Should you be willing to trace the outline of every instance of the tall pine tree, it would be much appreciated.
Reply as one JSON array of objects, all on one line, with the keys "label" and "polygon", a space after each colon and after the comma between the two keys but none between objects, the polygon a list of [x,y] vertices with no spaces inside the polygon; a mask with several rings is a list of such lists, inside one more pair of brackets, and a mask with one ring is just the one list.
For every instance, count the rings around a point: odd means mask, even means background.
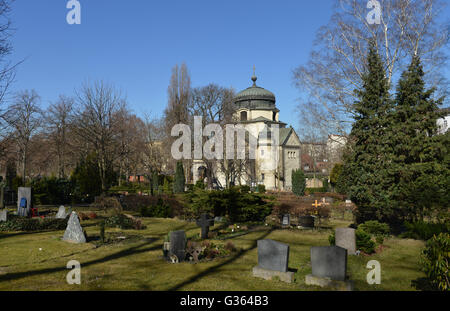
[{"label": "tall pine tree", "polygon": [[387,130],[390,124],[389,113],[392,107],[392,101],[389,94],[389,85],[381,59],[378,54],[375,45],[370,43],[366,70],[363,76],[363,89],[354,91],[359,100],[354,103],[354,122],[350,136],[349,148],[344,157],[344,164],[341,179],[345,181],[344,187],[349,197],[357,205],[356,218],[357,223],[375,219],[382,220],[391,207],[388,194],[392,185],[392,180],[387,179],[390,161],[389,157],[391,146],[387,139]]},{"label": "tall pine tree", "polygon": [[411,221],[423,219],[424,213],[431,211],[433,207],[441,208],[449,205],[449,178],[448,145],[449,133],[438,135],[437,119],[443,116],[438,107],[442,104],[442,99],[435,101],[432,97],[434,89],[425,89],[424,74],[419,57],[413,57],[411,64],[401,77],[398,83],[395,101],[396,105],[392,113],[392,126],[390,136],[393,148],[392,167],[391,172],[396,186],[391,194],[391,198],[399,209],[396,217]]}]

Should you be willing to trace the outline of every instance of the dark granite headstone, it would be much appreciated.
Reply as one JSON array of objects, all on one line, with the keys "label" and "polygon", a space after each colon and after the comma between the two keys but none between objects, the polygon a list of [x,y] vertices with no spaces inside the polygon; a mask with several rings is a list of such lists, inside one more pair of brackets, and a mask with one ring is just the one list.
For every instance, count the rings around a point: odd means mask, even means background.
[{"label": "dark granite headstone", "polygon": [[314,227],[314,222],[315,218],[312,216],[300,216],[298,219],[299,225],[303,227],[312,228]]},{"label": "dark granite headstone", "polygon": [[268,239],[263,240],[257,240],[258,256],[258,267],[263,269],[275,271],[286,272],[288,271],[289,245]]},{"label": "dark granite headstone", "polygon": [[62,240],[74,243],[86,243],[86,236],[80,223],[78,216],[76,212],[72,212],[68,221],[67,227]]},{"label": "dark granite headstone", "polygon": [[18,196],[17,200],[18,208],[18,215],[20,216],[27,217],[30,215],[31,205],[31,188],[27,187],[19,187],[18,190]]},{"label": "dark granite headstone", "polygon": [[329,278],[332,280],[341,281],[345,281],[346,277],[347,261],[347,250],[343,248],[336,246],[322,246],[320,247],[311,247],[311,255],[312,275],[315,276],[325,278]]},{"label": "dark granite headstone", "polygon": [[0,210],[0,222],[4,221],[5,223],[7,220],[7,211],[5,208],[4,210]]},{"label": "dark granite headstone", "polygon": [[179,262],[184,261],[186,256],[186,235],[184,230],[180,230],[178,231],[174,231],[170,233],[170,237],[169,258],[172,254],[173,255],[177,256]]},{"label": "dark granite headstone", "polygon": [[214,226],[214,219],[213,219],[207,214],[205,213],[201,215],[200,219],[197,220],[196,223],[200,228],[201,226],[201,237],[202,239],[206,239],[208,238],[209,228],[210,226]]}]

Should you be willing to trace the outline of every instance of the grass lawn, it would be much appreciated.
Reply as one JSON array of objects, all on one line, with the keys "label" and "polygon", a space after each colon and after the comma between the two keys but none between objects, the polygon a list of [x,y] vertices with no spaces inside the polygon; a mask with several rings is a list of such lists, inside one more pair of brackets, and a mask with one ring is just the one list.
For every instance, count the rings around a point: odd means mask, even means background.
[{"label": "grass lawn", "polygon": [[[173,264],[167,263],[162,257],[162,246],[165,235],[172,230],[185,230],[188,237],[196,235],[201,231],[195,224],[173,219],[142,218],[147,228],[141,231],[113,229],[107,228],[107,233],[120,233],[131,238],[119,243],[96,247],[94,243],[72,244],[60,240],[64,231],[37,233],[16,232],[12,233],[0,233],[0,290],[187,290],[222,290],[227,291],[250,290],[285,290],[289,291],[302,290],[324,290],[304,284],[305,275],[311,273],[310,258],[310,246],[328,246],[328,236],[332,230],[273,230],[267,227],[262,227],[253,232],[229,239],[240,250],[229,257],[196,264],[187,263]],[[385,240],[385,249],[380,253],[369,256],[350,256],[348,260],[348,274],[355,283],[355,290],[415,290],[411,285],[411,281],[425,276],[419,269],[418,261],[420,252],[425,244],[421,241],[393,238]],[[278,281],[268,281],[252,277],[252,267],[257,264],[257,255],[256,240],[267,238],[290,244],[290,256],[289,267],[296,270],[294,284],[288,284]],[[381,285],[368,285],[366,281],[367,272],[366,263],[373,258],[381,263]],[[71,259],[81,262],[81,285],[67,285],[66,276],[69,271],[66,266]],[[89,236],[99,236],[98,220],[90,220],[81,222]],[[339,219],[331,222],[331,227],[348,225],[351,221]],[[216,241],[221,244],[227,241]]]}]

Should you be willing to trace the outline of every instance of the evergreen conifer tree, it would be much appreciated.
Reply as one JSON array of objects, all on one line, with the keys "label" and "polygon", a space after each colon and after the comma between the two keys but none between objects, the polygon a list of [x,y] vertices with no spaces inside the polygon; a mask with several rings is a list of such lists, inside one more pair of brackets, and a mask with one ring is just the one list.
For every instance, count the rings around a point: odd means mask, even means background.
[{"label": "evergreen conifer tree", "polygon": [[346,189],[348,195],[358,208],[356,212],[356,219],[357,223],[375,219],[383,220],[392,207],[388,194],[392,186],[392,180],[389,180],[388,175],[391,150],[392,147],[387,139],[390,122],[389,113],[392,107],[392,101],[389,94],[389,85],[381,58],[378,54],[375,46],[372,41],[369,48],[366,71],[363,77],[363,88],[355,91],[359,100],[354,103],[354,115],[355,121],[352,128],[349,141],[349,148],[344,157],[344,165],[340,179],[346,183],[341,187]]},{"label": "evergreen conifer tree", "polygon": [[449,133],[438,135],[437,119],[444,115],[438,108],[443,99],[433,100],[434,89],[425,89],[424,73],[419,56],[412,59],[410,66],[402,75],[398,83],[394,108],[391,115],[392,121],[392,126],[389,139],[393,147],[392,168],[390,172],[394,178],[394,182],[396,186],[391,194],[391,198],[399,209],[399,213],[396,217],[411,221],[422,219],[425,212],[430,211],[433,206],[440,207],[448,206],[449,198],[449,164],[448,149]]},{"label": "evergreen conifer tree", "polygon": [[185,188],[185,177],[184,172],[183,165],[181,161],[178,161],[176,167],[175,179],[174,180],[173,189],[174,193],[183,193]]}]

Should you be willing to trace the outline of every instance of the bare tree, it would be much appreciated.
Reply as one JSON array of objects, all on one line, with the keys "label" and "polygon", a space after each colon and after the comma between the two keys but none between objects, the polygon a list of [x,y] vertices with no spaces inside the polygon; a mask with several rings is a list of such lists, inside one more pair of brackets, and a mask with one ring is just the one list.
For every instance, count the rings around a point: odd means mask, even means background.
[{"label": "bare tree", "polygon": [[40,107],[40,96],[33,90],[30,91],[26,90],[16,94],[14,98],[14,102],[9,106],[4,118],[9,126],[13,129],[12,137],[18,147],[18,153],[20,157],[20,161],[22,166],[22,177],[24,182],[27,175],[27,164],[29,152],[28,152],[30,142],[33,135],[37,133],[41,127],[42,121],[42,111]]},{"label": "bare tree", "polygon": [[[202,117],[203,127],[207,124],[215,123],[220,125],[224,131],[226,124],[232,123],[233,113],[234,112],[232,100],[234,96],[234,90],[221,87],[215,84],[210,84],[204,87],[194,88],[192,91],[192,100],[188,106],[191,117],[196,116]],[[237,164],[233,159],[226,160],[224,156],[222,160],[213,159],[213,161],[203,157],[202,160],[206,167],[206,175],[208,183],[208,187],[212,188],[212,181],[215,177],[215,171],[220,170],[224,173],[226,181],[227,188],[232,180],[233,181],[238,173]],[[206,140],[205,136],[202,140]]]},{"label": "bare tree", "polygon": [[142,163],[150,178],[151,178],[153,172],[161,173],[163,169],[168,163],[168,155],[164,153],[164,149],[162,145],[165,138],[164,125],[164,121],[161,119],[152,118],[146,113],[144,121],[144,147],[143,152]]},{"label": "bare tree", "polygon": [[370,24],[367,19],[369,11],[366,0],[336,0],[333,14],[329,23],[318,31],[312,52],[308,63],[300,66],[293,71],[293,78],[296,85],[300,90],[305,92],[309,97],[303,105],[309,114],[319,121],[318,125],[334,133],[343,135],[347,133],[352,120],[353,106],[355,99],[354,90],[362,87],[362,78],[366,65],[366,56],[370,40],[374,40],[379,53],[383,59],[388,80],[391,84],[394,78],[409,64],[412,55],[420,55],[426,70],[430,85],[438,87],[438,95],[446,94],[448,90],[448,84],[441,74],[447,60],[443,50],[448,44],[449,35],[448,28],[443,24],[439,24],[438,19],[444,5],[441,0],[380,0],[382,13],[380,24]]},{"label": "bare tree", "polygon": [[9,15],[11,11],[11,4],[13,0],[0,0],[0,159],[6,159],[6,155],[5,153],[10,146],[11,142],[11,129],[5,119],[6,115],[5,98],[8,92],[9,87],[12,83],[15,77],[15,69],[18,64],[14,64],[6,58],[12,53],[12,46],[10,40],[12,34],[11,21]]},{"label": "bare tree", "polygon": [[86,84],[80,88],[76,93],[76,99],[78,103],[78,107],[75,112],[76,122],[75,130],[81,142],[86,145],[92,150],[96,152],[97,158],[97,164],[99,169],[103,192],[108,189],[107,180],[107,171],[111,168],[114,161],[116,148],[115,144],[121,119],[119,117],[120,113],[126,104],[119,91],[112,86],[107,84],[102,81],[98,81],[91,85]]},{"label": "bare tree", "polygon": [[[184,62],[181,66],[175,65],[172,69],[172,73],[168,90],[168,103],[166,108],[164,111],[164,125],[166,134],[166,138],[163,144],[164,154],[169,155],[171,154],[171,146],[175,138],[171,136],[171,131],[174,125],[179,124],[189,124],[189,115],[188,108],[191,97],[191,82],[187,67]],[[185,176],[190,178],[189,169],[191,166],[191,160],[184,160]],[[175,167],[175,161],[169,156],[169,166],[173,171]]]},{"label": "bare tree", "polygon": [[58,175],[61,179],[66,177],[67,155],[69,142],[68,137],[68,133],[73,120],[74,99],[60,94],[58,101],[49,106],[46,113],[46,122],[49,140],[51,141],[57,155],[58,171]]},{"label": "bare tree", "polygon": [[122,177],[124,173],[128,177],[132,173],[137,174],[141,167],[141,162],[142,154],[145,149],[145,123],[135,115],[126,110],[126,106],[122,108],[117,114],[117,118],[120,120],[116,140],[116,152],[119,169],[119,186],[122,182]]}]

